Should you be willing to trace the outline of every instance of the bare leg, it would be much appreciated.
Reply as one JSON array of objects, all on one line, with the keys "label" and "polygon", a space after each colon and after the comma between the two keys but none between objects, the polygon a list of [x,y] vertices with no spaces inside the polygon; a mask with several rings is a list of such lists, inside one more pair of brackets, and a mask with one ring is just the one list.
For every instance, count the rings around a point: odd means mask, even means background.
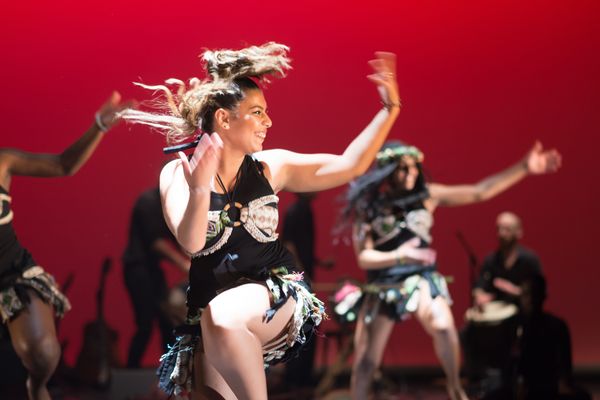
[{"label": "bare leg", "polygon": [[235,395],[229,386],[221,375],[207,359],[201,344],[194,355],[194,376],[192,396],[192,400],[223,400],[236,399]]},{"label": "bare leg", "polygon": [[437,356],[440,361],[447,378],[447,388],[449,396],[453,400],[466,400],[467,397],[461,386],[459,374],[460,363],[459,344],[458,337],[451,311],[445,299],[441,296],[431,299],[429,284],[423,279],[420,285],[420,295],[418,308],[416,314],[424,329],[432,336],[435,350]]},{"label": "bare leg", "polygon": [[45,303],[33,292],[28,291],[32,302],[16,318],[8,323],[8,327],[11,337],[12,344],[16,353],[20,358],[29,374],[27,381],[27,391],[30,400],[50,400],[50,396],[46,387],[47,383],[57,366],[60,356],[60,346],[57,340],[52,306]]},{"label": "bare leg", "polygon": [[[270,294],[264,285],[249,283],[230,289],[220,294],[212,300],[202,313],[201,324],[204,348],[207,364],[204,365],[215,367],[205,370],[204,377],[205,385],[211,387],[226,399],[253,400],[267,400],[266,379],[263,364],[262,347],[282,331],[293,315],[295,301],[290,298],[278,311],[270,322],[266,323],[264,319],[265,311],[270,308]],[[222,377],[228,388],[223,387]],[[211,375],[213,370],[217,375]]]},{"label": "bare leg", "polygon": [[355,349],[354,360],[351,379],[351,394],[353,400],[363,400],[367,399],[373,375],[381,363],[384,350],[394,325],[394,321],[386,316],[379,315],[369,324],[364,323],[364,317],[366,309],[366,303],[361,309],[358,318],[354,339]]}]

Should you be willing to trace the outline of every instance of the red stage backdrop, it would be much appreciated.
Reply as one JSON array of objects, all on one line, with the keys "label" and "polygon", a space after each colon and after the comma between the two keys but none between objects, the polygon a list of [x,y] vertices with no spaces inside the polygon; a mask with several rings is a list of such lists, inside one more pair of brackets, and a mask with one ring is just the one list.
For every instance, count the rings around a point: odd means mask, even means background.
[{"label": "red stage backdrop", "polygon": [[[454,234],[462,231],[480,257],[495,248],[495,215],[509,209],[522,216],[525,228],[524,243],[539,253],[549,282],[548,310],[566,318],[572,330],[575,363],[579,366],[600,365],[597,281],[598,176],[600,3],[593,1],[413,2],[395,1],[345,2],[301,1],[297,2],[101,1],[25,1],[5,3],[0,20],[2,146],[41,152],[58,152],[73,141],[92,123],[94,112],[115,88],[126,98],[147,99],[149,94],[130,82],[160,83],[171,76],[184,79],[202,74],[198,57],[204,48],[235,48],[274,40],[290,45],[294,68],[287,79],[276,82],[265,92],[274,124],[265,145],[269,148],[282,147],[301,152],[340,152],[381,107],[375,89],[367,79],[367,61],[377,49],[398,54],[398,77],[404,107],[390,137],[416,144],[426,153],[425,163],[434,180],[448,184],[474,182],[519,160],[537,139],[563,152],[564,167],[552,176],[532,177],[487,203],[452,209],[438,209],[433,232],[442,273],[453,276],[454,315],[460,328],[469,299],[467,258]],[[144,128],[122,125],[108,133],[89,163],[75,177],[49,180],[15,177],[11,186],[18,237],[39,262],[62,282],[71,271],[77,274],[70,295],[73,307],[61,326],[60,337],[67,340],[66,361],[72,364],[80,348],[83,324],[94,317],[95,296],[102,259],[108,255],[117,261],[107,283],[106,318],[120,333],[119,344],[123,360],[134,326],[119,259],[126,243],[130,210],[138,193],[155,184],[164,158],[161,154],[162,137]],[[334,246],[330,233],[338,206],[335,200],[341,190],[331,190],[316,199],[319,256],[336,255],[335,271],[318,271],[317,282],[332,282],[341,275],[363,277],[348,246]],[[414,320],[396,326],[384,363],[398,365],[436,365],[430,340]],[[143,362],[155,366],[159,351],[156,336]],[[282,194],[282,211],[293,197]],[[183,279],[173,271],[171,283]]]}]

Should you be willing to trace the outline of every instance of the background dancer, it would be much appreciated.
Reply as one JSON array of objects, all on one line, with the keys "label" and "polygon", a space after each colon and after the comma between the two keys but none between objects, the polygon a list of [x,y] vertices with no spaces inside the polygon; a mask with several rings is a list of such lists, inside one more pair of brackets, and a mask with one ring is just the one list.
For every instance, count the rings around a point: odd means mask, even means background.
[{"label": "background dancer", "polygon": [[115,91],[111,97],[96,113],[94,123],[78,140],[59,154],[41,154],[6,148],[0,150],[0,315],[10,334],[12,345],[28,372],[27,385],[27,392],[30,399],[50,399],[46,385],[56,367],[60,357],[60,348],[56,335],[54,315],[61,317],[70,309],[69,301],[60,291],[53,277],[37,264],[29,252],[19,244],[12,223],[11,197],[9,191],[13,176],[50,177],[70,176],[76,173],[86,162],[93,153],[103,136],[119,119],[116,114],[132,104],[120,104],[120,95]]},{"label": "background dancer", "polygon": [[383,353],[395,322],[413,313],[433,340],[435,351],[447,377],[447,390],[451,399],[466,399],[459,379],[459,344],[452,314],[449,307],[450,299],[444,279],[437,271],[435,251],[430,248],[431,240],[430,229],[433,223],[432,214],[438,206],[459,206],[490,199],[531,174],[542,174],[556,171],[560,165],[560,156],[556,150],[544,151],[540,143],[536,143],[524,158],[512,166],[473,185],[444,185],[427,182],[422,170],[423,153],[415,147],[396,143],[388,143],[377,155],[377,164],[372,170],[351,185],[347,195],[348,204],[342,215],[354,217],[353,242],[359,266],[367,271],[368,282],[377,285],[395,285],[395,287],[385,288],[364,295],[355,333],[355,354],[351,382],[353,399],[367,399],[373,374],[381,363]]}]

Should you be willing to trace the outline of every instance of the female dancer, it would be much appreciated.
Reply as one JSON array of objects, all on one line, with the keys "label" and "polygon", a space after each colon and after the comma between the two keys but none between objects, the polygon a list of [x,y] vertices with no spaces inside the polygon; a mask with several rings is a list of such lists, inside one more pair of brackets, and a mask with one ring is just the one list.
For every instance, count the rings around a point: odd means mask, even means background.
[{"label": "female dancer", "polygon": [[395,143],[388,143],[377,155],[375,168],[351,184],[347,196],[348,204],[343,214],[354,217],[353,242],[359,266],[367,271],[369,285],[363,296],[355,333],[355,354],[351,382],[352,399],[366,399],[373,374],[380,365],[385,347],[395,322],[414,314],[427,332],[432,336],[435,350],[447,377],[447,391],[452,399],[467,399],[459,380],[459,347],[456,330],[449,305],[450,300],[444,278],[436,272],[435,251],[429,248],[432,239],[429,232],[433,222],[432,215],[437,206],[459,206],[490,199],[531,174],[540,174],[556,171],[560,165],[560,156],[556,150],[544,151],[540,143],[536,143],[531,151],[516,164],[473,185],[454,185],[450,186],[427,182],[422,171],[423,154],[416,147]]},{"label": "female dancer", "polygon": [[50,399],[46,384],[56,368],[60,355],[60,349],[55,330],[53,310],[56,315],[61,316],[71,308],[68,300],[59,290],[54,278],[35,262],[30,253],[19,244],[12,225],[13,213],[10,207],[11,199],[9,192],[12,177],[18,175],[40,177],[70,176],[76,173],[90,157],[101,140],[104,133],[118,121],[116,114],[128,105],[120,105],[120,95],[116,91],[96,114],[95,122],[78,140],[59,154],[36,154],[8,148],[0,149],[0,314],[3,324],[7,325],[14,349],[28,371],[27,388],[28,397],[33,400]]},{"label": "female dancer", "polygon": [[[284,150],[263,150],[263,143],[272,124],[264,95],[254,79],[270,75],[283,75],[288,68],[287,47],[272,42],[261,46],[240,50],[206,51],[203,56],[209,76],[204,82],[193,78],[190,90],[179,80],[166,81],[180,86],[176,95],[164,86],[150,87],[164,92],[171,115],[161,115],[132,111],[125,113],[124,118],[168,130],[168,138],[194,135],[199,130],[213,134],[203,134],[191,159],[180,153],[180,159],[167,164],[161,174],[160,183],[165,217],[168,225],[182,246],[193,255],[189,278],[188,306],[190,323],[200,327],[200,340],[194,341],[193,336],[183,336],[166,360],[177,353],[177,366],[172,377],[166,366],[160,370],[162,377],[170,377],[177,384],[176,391],[189,389],[185,363],[187,358],[193,358],[194,382],[191,394],[196,398],[267,399],[266,379],[263,367],[293,357],[325,315],[322,302],[315,298],[294,264],[294,258],[277,239],[277,194],[280,190],[299,191],[320,191],[343,184],[365,172],[388,133],[399,112],[400,105],[395,77],[395,57],[388,53],[377,53],[377,59],[370,62],[375,72],[367,77],[378,86],[384,106],[371,122],[350,144],[342,155],[322,154],[300,154]],[[190,357],[190,351],[194,346],[198,349]]]}]

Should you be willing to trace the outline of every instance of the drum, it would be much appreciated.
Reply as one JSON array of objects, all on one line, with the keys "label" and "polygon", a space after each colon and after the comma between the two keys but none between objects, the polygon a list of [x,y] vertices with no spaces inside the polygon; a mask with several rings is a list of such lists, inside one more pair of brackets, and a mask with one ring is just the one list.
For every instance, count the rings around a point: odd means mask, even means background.
[{"label": "drum", "polygon": [[485,392],[497,389],[509,383],[515,366],[514,352],[517,341],[518,315],[518,309],[516,305],[499,301],[493,301],[480,308],[469,308],[465,314],[465,326],[461,333],[462,346],[464,353],[465,371],[471,384],[486,382]]},{"label": "drum", "polygon": [[518,313],[518,309],[516,305],[500,301],[493,301],[483,305],[482,307],[473,307],[466,310],[465,317],[466,321],[476,324],[483,325],[496,325],[514,316]]}]

